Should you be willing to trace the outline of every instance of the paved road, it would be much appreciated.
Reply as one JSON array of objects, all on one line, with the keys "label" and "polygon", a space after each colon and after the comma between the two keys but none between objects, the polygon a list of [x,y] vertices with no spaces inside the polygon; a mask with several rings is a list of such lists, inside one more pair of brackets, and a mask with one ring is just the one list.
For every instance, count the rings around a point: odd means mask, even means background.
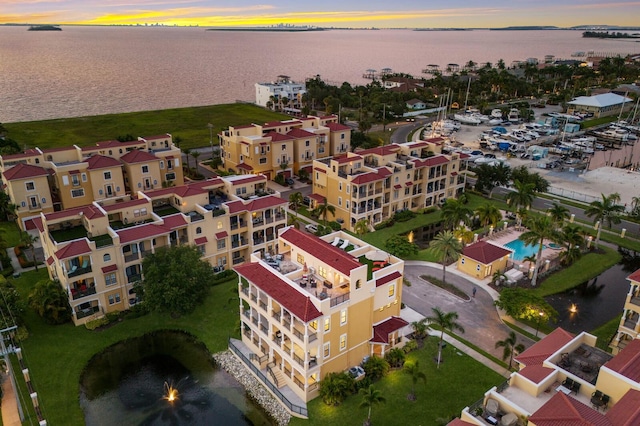
[{"label": "paved road", "polygon": [[[459,316],[459,322],[466,331],[460,336],[500,359],[502,358],[502,349],[495,349],[495,342],[506,338],[511,329],[502,322],[493,303],[493,298],[482,286],[476,285],[466,278],[449,271],[446,275],[446,280],[471,296],[474,285],[477,289],[476,297],[468,301],[464,301],[450,293],[421,279],[420,275],[430,275],[438,278],[442,278],[442,268],[423,265],[418,262],[406,261],[405,266],[405,278],[411,282],[411,286],[403,286],[403,303],[425,316],[433,315],[431,308],[438,307],[445,312],[456,311]],[[518,336],[518,342],[530,347],[534,342],[523,336]]]}]

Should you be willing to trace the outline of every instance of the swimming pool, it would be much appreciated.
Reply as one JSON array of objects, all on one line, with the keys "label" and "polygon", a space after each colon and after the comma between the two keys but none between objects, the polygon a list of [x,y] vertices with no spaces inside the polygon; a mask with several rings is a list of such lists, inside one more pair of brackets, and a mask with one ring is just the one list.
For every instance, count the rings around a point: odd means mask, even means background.
[{"label": "swimming pool", "polygon": [[[515,260],[522,261],[526,257],[537,253],[538,249],[538,245],[526,245],[522,240],[516,239],[504,245],[506,247],[514,251],[512,257]],[[547,247],[543,245],[543,249]]]}]

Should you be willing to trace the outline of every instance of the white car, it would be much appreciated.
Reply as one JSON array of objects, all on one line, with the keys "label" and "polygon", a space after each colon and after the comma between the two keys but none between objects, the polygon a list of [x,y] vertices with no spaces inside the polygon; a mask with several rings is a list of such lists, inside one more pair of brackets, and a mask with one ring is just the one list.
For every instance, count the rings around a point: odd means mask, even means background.
[{"label": "white car", "polygon": [[315,234],[318,230],[317,226],[313,224],[307,224],[309,225],[305,225],[305,229],[309,232]]}]

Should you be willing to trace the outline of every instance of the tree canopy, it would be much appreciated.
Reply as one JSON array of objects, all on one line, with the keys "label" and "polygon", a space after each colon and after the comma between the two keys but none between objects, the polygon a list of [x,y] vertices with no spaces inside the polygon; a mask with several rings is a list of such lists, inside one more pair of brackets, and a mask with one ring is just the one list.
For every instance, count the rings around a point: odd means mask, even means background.
[{"label": "tree canopy", "polygon": [[169,248],[160,248],[145,258],[143,262],[144,279],[142,283],[143,293],[143,301],[147,306],[149,310],[169,313],[173,315],[182,315],[191,312],[205,297],[214,278],[214,273],[209,263],[200,259],[201,253],[195,246],[177,246]]},{"label": "tree canopy", "polygon": [[388,239],[386,243],[385,242],[385,247],[389,253],[400,258],[404,258],[408,256],[413,254],[417,254],[419,250],[417,244],[409,242],[407,238],[399,235],[395,235]]},{"label": "tree canopy", "polygon": [[48,280],[44,280],[38,282],[29,296],[29,306],[35,310],[37,314],[43,318],[48,324],[62,324],[71,320],[72,312],[68,300],[68,294],[64,291],[59,282]]},{"label": "tree canopy", "polygon": [[498,299],[494,302],[496,306],[503,310],[509,315],[517,319],[525,319],[531,321],[542,321],[555,320],[558,315],[557,311],[541,297],[525,289],[516,287],[512,288],[503,288]]}]

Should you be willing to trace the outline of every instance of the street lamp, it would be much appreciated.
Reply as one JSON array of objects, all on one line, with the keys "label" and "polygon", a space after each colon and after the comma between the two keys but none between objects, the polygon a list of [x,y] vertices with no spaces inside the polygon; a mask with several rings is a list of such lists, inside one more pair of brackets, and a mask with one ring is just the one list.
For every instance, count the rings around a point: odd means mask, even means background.
[{"label": "street lamp", "polygon": [[539,327],[544,315],[544,312],[540,311],[539,312],[539,318],[538,318],[536,330],[535,337],[538,337]]},{"label": "street lamp", "polygon": [[214,158],[213,143],[212,132],[214,127],[212,123],[208,123],[207,126],[209,128],[210,134],[210,139],[211,155],[211,159],[213,163]]}]

